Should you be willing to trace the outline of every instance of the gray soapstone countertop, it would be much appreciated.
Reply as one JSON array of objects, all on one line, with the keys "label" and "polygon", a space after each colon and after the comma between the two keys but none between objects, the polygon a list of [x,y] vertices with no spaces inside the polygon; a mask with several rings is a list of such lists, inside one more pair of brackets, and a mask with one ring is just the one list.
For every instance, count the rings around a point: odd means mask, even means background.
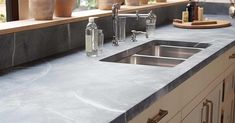
[{"label": "gray soapstone countertop", "polygon": [[[155,36],[146,40],[144,36],[138,35],[139,42],[130,42],[129,39],[118,47],[113,47],[110,42],[104,45],[104,52],[102,56],[95,58],[87,58],[84,51],[78,51],[65,55],[61,57],[46,59],[42,62],[27,66],[18,67],[5,74],[0,76],[0,119],[1,123],[74,123],[124,123],[136,115],[150,104],[166,94],[176,87],[193,74],[230,48],[235,45],[234,41],[235,37],[235,26],[224,28],[214,29],[192,30],[175,28],[171,25],[156,28]],[[125,50],[156,39],[159,40],[170,40],[190,42],[199,42],[212,44],[211,46],[189,58],[188,60],[172,68],[159,67],[140,65],[123,64],[103,62],[99,60]],[[206,15],[210,18],[216,18],[230,20],[234,26],[235,21],[224,15]]]}]

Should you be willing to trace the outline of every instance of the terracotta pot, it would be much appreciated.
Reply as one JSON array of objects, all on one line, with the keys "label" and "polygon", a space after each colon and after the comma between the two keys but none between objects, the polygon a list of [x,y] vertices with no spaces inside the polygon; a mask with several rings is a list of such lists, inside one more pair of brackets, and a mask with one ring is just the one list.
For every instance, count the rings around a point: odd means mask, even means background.
[{"label": "terracotta pot", "polygon": [[99,9],[104,10],[111,10],[112,9],[112,5],[116,3],[123,4],[124,2],[124,0],[99,0],[97,1],[98,7]]},{"label": "terracotta pot", "polygon": [[71,17],[74,6],[76,1],[74,0],[56,0],[55,9],[55,16],[60,17]]},{"label": "terracotta pot", "polygon": [[139,5],[139,0],[125,0],[125,4],[128,6],[139,6],[140,4]]},{"label": "terracotta pot", "polygon": [[148,0],[139,0],[140,5],[143,5],[148,4]]},{"label": "terracotta pot", "polygon": [[29,9],[31,17],[35,18],[35,20],[49,20],[53,19],[54,8],[55,4],[55,0],[29,0]]}]

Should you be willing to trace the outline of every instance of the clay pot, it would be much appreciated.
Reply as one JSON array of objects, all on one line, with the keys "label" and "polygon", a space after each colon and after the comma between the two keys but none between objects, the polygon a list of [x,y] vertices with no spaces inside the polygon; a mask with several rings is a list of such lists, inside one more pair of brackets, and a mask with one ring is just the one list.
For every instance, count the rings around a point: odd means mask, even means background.
[{"label": "clay pot", "polygon": [[139,0],[140,5],[143,5],[148,4],[148,0]]},{"label": "clay pot", "polygon": [[128,6],[139,6],[140,4],[139,5],[139,0],[125,0],[125,4]]},{"label": "clay pot", "polygon": [[76,1],[74,0],[56,0],[55,9],[55,16],[60,17],[71,17],[74,6]]},{"label": "clay pot", "polygon": [[116,3],[123,4],[124,0],[99,0],[97,1],[98,7],[99,9],[104,10],[111,10],[112,9],[112,5]]},{"label": "clay pot", "polygon": [[29,0],[29,9],[31,17],[35,18],[35,20],[52,20],[53,18],[54,8],[55,4],[55,0]]}]

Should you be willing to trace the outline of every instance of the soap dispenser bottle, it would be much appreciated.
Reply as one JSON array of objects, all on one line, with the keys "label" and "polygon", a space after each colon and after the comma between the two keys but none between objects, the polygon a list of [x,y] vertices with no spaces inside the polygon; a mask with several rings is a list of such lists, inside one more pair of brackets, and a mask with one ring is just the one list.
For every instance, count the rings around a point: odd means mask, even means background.
[{"label": "soap dispenser bottle", "polygon": [[188,20],[189,18],[188,22],[193,22],[194,18],[194,5],[192,1],[193,0],[189,0],[189,2],[186,7],[187,11],[188,9],[188,15],[189,13]]},{"label": "soap dispenser bottle", "polygon": [[96,17],[90,17],[89,20],[89,22],[86,27],[85,32],[85,42],[86,48],[85,46],[87,56],[92,57],[96,57],[98,54],[98,31],[97,26],[94,21]]}]

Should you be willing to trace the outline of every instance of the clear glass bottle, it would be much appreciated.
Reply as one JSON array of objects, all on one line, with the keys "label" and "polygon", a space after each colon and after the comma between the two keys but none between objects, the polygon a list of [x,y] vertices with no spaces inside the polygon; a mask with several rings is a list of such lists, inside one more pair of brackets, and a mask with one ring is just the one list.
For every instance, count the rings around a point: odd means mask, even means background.
[{"label": "clear glass bottle", "polygon": [[154,35],[155,28],[156,24],[157,16],[151,11],[146,19],[146,31],[149,37],[153,37]]},{"label": "clear glass bottle", "polygon": [[89,20],[89,22],[86,27],[85,34],[86,51],[87,56],[92,57],[96,57],[98,54],[98,31],[97,26],[94,21],[95,19],[95,17],[90,17]]}]

